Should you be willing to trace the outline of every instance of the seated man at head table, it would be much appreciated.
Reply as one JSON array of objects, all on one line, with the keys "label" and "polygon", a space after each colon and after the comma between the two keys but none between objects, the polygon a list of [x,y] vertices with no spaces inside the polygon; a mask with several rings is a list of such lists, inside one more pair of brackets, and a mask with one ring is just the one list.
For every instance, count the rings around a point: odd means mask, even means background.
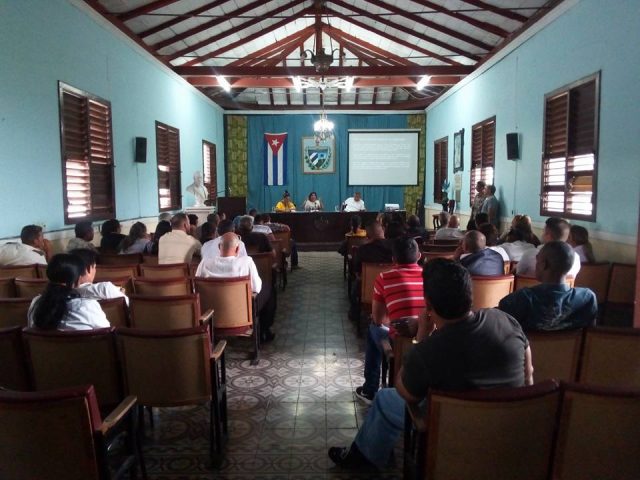
[{"label": "seated man at head table", "polygon": [[343,204],[343,212],[355,212],[366,211],[365,204],[364,200],[362,200],[361,192],[355,192],[353,196],[346,199]]},{"label": "seated man at head table", "polygon": [[328,452],[329,458],[338,466],[355,469],[371,465],[383,469],[389,461],[397,441],[404,429],[406,404],[419,405],[431,390],[460,391],[485,388],[518,387],[533,383],[531,353],[527,338],[515,319],[498,309],[482,309],[475,312],[471,311],[472,297],[471,279],[467,270],[456,262],[444,259],[434,259],[425,265],[423,273],[424,300],[427,314],[419,317],[418,344],[408,352],[396,380],[396,387],[382,389],[377,393],[365,420],[350,447],[331,447]]},{"label": "seated man at head table", "polygon": [[6,243],[0,247],[0,266],[32,265],[35,264],[47,265],[47,259],[46,250],[50,247],[44,238],[42,227],[35,225],[28,225],[23,227],[20,236],[21,242],[10,242]]}]

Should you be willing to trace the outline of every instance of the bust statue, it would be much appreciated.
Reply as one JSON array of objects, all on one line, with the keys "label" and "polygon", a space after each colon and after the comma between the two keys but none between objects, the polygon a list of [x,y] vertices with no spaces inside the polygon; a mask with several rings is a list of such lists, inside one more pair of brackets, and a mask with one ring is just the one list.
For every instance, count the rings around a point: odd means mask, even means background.
[{"label": "bust statue", "polygon": [[186,188],[187,192],[193,195],[195,199],[194,207],[203,207],[205,206],[204,202],[208,199],[208,192],[206,188],[203,183],[203,179],[202,175],[200,171],[195,171],[193,177],[193,183]]}]

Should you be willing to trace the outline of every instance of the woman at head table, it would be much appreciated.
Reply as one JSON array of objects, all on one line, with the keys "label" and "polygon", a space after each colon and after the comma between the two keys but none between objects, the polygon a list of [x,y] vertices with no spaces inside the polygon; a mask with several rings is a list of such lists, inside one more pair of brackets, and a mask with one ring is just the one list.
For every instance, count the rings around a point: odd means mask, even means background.
[{"label": "woman at head table", "polygon": [[323,210],[323,205],[321,201],[318,197],[316,192],[311,192],[308,197],[308,199],[304,201],[303,206],[304,211],[318,211]]},{"label": "woman at head table", "polygon": [[288,212],[297,210],[295,204],[291,201],[289,192],[285,190],[283,197],[280,201],[276,204],[275,209],[276,212]]}]

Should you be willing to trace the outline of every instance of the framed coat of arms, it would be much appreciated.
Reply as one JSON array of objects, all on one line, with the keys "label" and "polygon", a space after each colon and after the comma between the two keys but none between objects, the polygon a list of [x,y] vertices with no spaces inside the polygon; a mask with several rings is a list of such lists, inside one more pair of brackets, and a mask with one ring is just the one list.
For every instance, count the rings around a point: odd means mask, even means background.
[{"label": "framed coat of arms", "polygon": [[316,144],[314,137],[302,137],[302,158],[303,168],[302,170],[304,174],[326,174],[335,173],[336,160],[335,155],[335,139],[331,138],[319,144]]}]

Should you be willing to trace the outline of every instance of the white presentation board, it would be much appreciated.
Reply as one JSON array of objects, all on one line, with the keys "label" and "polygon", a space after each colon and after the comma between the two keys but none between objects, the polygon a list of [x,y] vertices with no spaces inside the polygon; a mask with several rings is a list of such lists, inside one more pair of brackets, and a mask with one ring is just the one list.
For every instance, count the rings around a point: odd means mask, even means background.
[{"label": "white presentation board", "polygon": [[402,130],[348,130],[348,186],[355,186],[395,186],[418,185],[418,154],[420,129],[404,129]]}]

